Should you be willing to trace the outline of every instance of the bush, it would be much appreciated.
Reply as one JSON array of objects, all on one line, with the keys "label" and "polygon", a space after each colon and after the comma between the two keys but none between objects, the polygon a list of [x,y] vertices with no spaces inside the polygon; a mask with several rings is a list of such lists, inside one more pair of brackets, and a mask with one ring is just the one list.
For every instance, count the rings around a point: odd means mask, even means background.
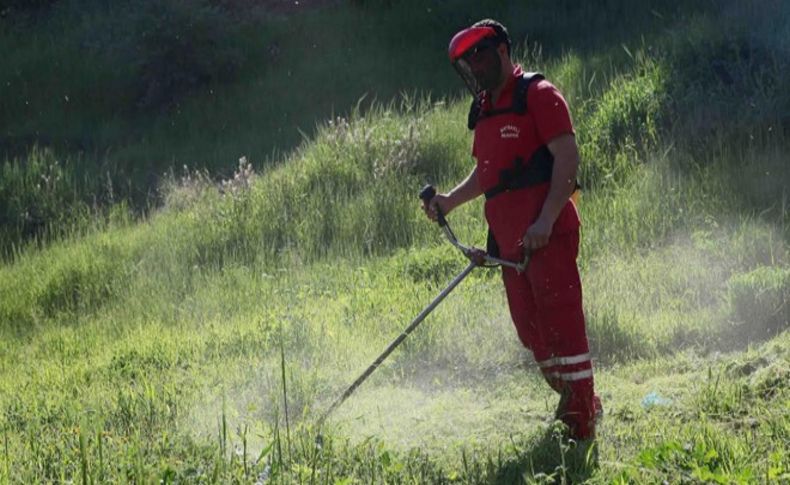
[{"label": "bush", "polygon": [[585,169],[582,175],[582,185],[586,187],[597,186],[607,180],[618,182],[628,173],[629,160],[633,159],[632,155],[639,155],[654,147],[658,138],[659,117],[666,100],[663,68],[653,61],[639,58],[637,72],[633,75],[616,78],[597,104],[593,113],[581,122],[579,128],[582,156],[585,161]]},{"label": "bush", "polygon": [[420,251],[401,250],[393,260],[397,273],[406,274],[414,283],[425,283],[438,286],[446,286],[464,267],[468,263],[459,252],[448,244],[443,245]]},{"label": "bush", "polygon": [[74,220],[79,213],[87,211],[88,207],[79,198],[80,191],[76,179],[68,161],[62,163],[51,150],[34,147],[25,159],[16,159],[4,162],[0,168],[0,252],[7,253],[11,245],[32,237],[42,236],[46,231]]},{"label": "bush", "polygon": [[36,296],[36,306],[44,311],[45,316],[54,317],[63,311],[82,312],[99,307],[106,300],[113,295],[113,287],[112,282],[116,279],[123,279],[123,260],[115,257],[110,251],[106,250],[78,254],[71,258],[58,261],[46,273],[41,275],[42,284]]},{"label": "bush", "polygon": [[758,133],[776,132],[790,126],[790,97],[786,88],[790,74],[788,24],[790,9],[777,3],[774,8],[762,8],[757,2],[732,2],[724,7],[721,17],[696,19],[686,30],[686,35],[676,35],[665,45],[672,68],[671,81],[667,87],[671,101],[668,105],[669,118],[674,121],[669,134],[699,156],[703,156],[722,137],[730,140],[729,145],[748,145]]}]

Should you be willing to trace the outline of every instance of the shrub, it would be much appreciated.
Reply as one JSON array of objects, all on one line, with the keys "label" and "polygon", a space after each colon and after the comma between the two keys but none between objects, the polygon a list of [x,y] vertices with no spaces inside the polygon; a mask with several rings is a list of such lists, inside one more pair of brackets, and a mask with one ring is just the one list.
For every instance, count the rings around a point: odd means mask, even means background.
[{"label": "shrub", "polygon": [[582,184],[587,187],[599,185],[606,180],[619,181],[628,171],[629,154],[641,154],[654,147],[658,138],[659,117],[666,98],[663,68],[653,61],[639,58],[640,65],[634,75],[616,78],[597,104],[593,113],[581,122],[579,128],[582,156],[585,161],[585,170],[582,174]]},{"label": "shrub", "polygon": [[432,285],[445,286],[458,274],[467,262],[460,253],[446,243],[439,246],[418,252],[401,250],[393,260],[398,272],[406,275],[416,283],[426,282]]},{"label": "shrub", "polygon": [[786,89],[790,68],[787,54],[787,20],[790,16],[790,8],[757,8],[750,2],[734,2],[727,6],[721,19],[698,19],[684,36],[676,36],[666,45],[672,67],[672,82],[668,85],[671,101],[668,107],[674,122],[671,133],[675,139],[684,139],[693,134],[688,147],[704,153],[711,144],[701,141],[725,137],[731,140],[731,145],[748,144],[756,133],[775,130],[782,126],[789,126],[790,98]]},{"label": "shrub", "polygon": [[32,237],[41,236],[47,231],[74,219],[81,212],[86,211],[87,207],[79,198],[80,190],[69,161],[61,162],[51,150],[34,147],[27,157],[4,162],[0,168],[0,251],[8,252],[11,245]]},{"label": "shrub", "polygon": [[80,254],[75,258],[59,261],[46,274],[41,276],[43,283],[37,295],[37,306],[43,310],[47,316],[54,316],[63,311],[85,311],[89,309],[98,307],[101,303],[110,297],[112,293],[111,281],[120,274],[120,264],[103,254]]}]

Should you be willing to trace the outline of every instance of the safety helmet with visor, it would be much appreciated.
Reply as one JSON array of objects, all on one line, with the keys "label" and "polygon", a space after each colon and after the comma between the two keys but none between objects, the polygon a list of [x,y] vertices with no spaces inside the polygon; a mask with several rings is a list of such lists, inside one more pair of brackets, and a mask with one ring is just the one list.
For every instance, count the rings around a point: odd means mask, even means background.
[{"label": "safety helmet with visor", "polygon": [[495,88],[500,79],[501,71],[501,61],[496,49],[499,44],[508,40],[493,27],[486,25],[469,27],[457,33],[451,40],[448,51],[451,63],[473,95],[477,97],[482,91]]}]

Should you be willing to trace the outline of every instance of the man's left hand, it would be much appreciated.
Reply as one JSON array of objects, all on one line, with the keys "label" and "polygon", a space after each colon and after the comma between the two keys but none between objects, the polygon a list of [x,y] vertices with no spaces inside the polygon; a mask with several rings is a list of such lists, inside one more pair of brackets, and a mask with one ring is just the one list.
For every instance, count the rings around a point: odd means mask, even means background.
[{"label": "man's left hand", "polygon": [[547,245],[552,231],[553,224],[550,224],[540,218],[528,228],[522,239],[523,246],[525,250],[537,250]]}]

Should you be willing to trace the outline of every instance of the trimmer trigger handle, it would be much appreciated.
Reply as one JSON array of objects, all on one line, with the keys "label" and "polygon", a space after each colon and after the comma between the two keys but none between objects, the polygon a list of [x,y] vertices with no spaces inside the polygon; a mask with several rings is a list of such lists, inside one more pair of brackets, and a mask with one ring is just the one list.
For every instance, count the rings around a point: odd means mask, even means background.
[{"label": "trimmer trigger handle", "polygon": [[422,189],[419,194],[419,198],[427,204],[436,194],[436,190],[434,186],[430,184],[426,184]]},{"label": "trimmer trigger handle", "polygon": [[[433,185],[427,184],[422,189],[419,194],[420,199],[423,200],[426,205],[436,196],[436,190]],[[447,223],[443,213],[442,213],[440,208],[437,206],[435,208],[437,215],[437,221],[440,227],[443,227],[447,225]]]}]

